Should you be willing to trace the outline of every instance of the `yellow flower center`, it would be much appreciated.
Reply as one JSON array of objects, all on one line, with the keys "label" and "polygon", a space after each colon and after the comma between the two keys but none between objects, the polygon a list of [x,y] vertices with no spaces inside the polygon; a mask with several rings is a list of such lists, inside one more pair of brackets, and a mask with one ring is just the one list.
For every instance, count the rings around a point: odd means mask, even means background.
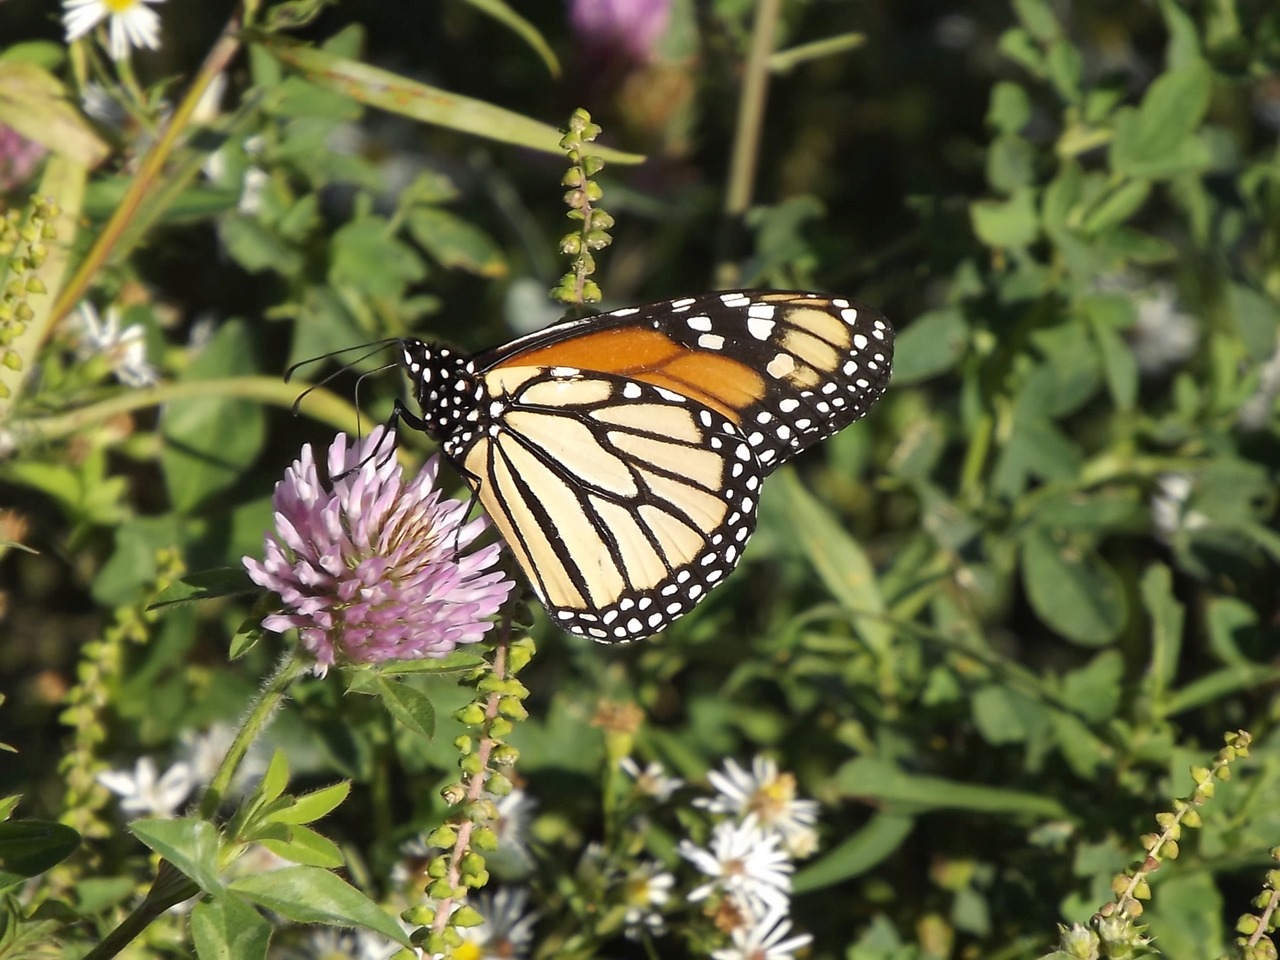
[{"label": "yellow flower center", "polygon": [[774,824],[783,816],[795,797],[796,787],[794,775],[783,772],[770,782],[762,785],[752,794],[748,806],[749,811],[754,813],[763,824]]},{"label": "yellow flower center", "polygon": [[123,14],[140,5],[141,0],[102,0],[104,6],[112,16],[117,16]]}]

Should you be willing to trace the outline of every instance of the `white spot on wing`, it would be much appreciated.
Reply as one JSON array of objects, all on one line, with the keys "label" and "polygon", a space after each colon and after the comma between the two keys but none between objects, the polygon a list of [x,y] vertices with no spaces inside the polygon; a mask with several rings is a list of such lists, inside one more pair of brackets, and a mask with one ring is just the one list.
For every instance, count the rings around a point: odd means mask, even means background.
[{"label": "white spot on wing", "polygon": [[709,316],[703,315],[695,315],[687,318],[685,322],[691,329],[701,332],[709,332],[712,328],[712,322]]},{"label": "white spot on wing", "polygon": [[767,340],[771,335],[775,327],[775,322],[769,319],[757,317],[750,317],[747,324],[749,333],[758,340]]},{"label": "white spot on wing", "polygon": [[698,341],[698,345],[705,349],[718,351],[722,349],[725,342],[725,338],[719,335],[708,333],[704,333],[699,336]]}]

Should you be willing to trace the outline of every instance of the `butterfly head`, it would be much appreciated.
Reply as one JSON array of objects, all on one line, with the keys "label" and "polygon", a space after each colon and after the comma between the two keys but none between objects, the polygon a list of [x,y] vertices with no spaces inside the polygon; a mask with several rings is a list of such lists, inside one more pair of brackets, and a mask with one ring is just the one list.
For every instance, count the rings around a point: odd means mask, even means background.
[{"label": "butterfly head", "polygon": [[422,413],[422,420],[426,431],[434,440],[442,442],[454,436],[468,420],[468,414],[474,410],[482,392],[474,375],[474,368],[468,359],[451,348],[414,339],[401,340],[401,362],[410,381]]}]

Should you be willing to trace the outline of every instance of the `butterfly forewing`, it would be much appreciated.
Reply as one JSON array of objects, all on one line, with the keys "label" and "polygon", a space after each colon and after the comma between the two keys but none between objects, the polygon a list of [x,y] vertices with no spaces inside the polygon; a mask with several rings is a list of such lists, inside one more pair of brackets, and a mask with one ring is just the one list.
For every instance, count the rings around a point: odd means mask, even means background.
[{"label": "butterfly forewing", "polygon": [[880,313],[848,299],[793,292],[736,292],[707,294],[621,310],[546,328],[477,359],[481,368],[521,364],[562,364],[621,375],[665,388],[710,406],[738,424],[768,473],[790,457],[863,416],[888,386],[894,333]]}]

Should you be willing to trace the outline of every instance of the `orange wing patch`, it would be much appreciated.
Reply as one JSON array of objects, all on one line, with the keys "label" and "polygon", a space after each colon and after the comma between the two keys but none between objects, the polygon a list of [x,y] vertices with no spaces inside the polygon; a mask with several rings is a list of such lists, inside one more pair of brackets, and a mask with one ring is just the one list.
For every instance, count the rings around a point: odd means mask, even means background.
[{"label": "orange wing patch", "polygon": [[504,358],[502,367],[531,365],[548,366],[566,366],[622,376],[676,392],[713,408],[736,423],[741,422],[741,410],[763,398],[766,388],[763,378],[749,366],[711,351],[695,351],[674,342],[657,330],[621,328],[585,335]]}]

